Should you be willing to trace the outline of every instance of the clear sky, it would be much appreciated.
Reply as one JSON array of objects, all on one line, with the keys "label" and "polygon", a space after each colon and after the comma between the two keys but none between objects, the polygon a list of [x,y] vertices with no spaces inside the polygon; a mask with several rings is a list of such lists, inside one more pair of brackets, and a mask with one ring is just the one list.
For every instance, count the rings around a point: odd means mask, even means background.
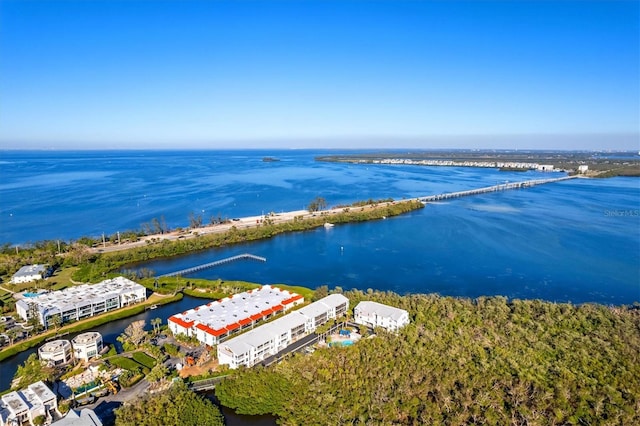
[{"label": "clear sky", "polygon": [[636,1],[496,1],[239,1],[61,1],[1,0],[0,5],[0,146],[6,148],[105,148],[404,147],[433,148],[454,147],[592,149],[640,149],[640,2]]}]

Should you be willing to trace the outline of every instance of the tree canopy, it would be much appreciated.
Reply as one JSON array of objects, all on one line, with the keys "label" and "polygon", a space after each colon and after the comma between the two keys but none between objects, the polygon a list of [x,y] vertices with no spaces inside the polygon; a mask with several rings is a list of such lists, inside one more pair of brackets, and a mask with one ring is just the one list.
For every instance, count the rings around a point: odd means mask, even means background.
[{"label": "tree canopy", "polygon": [[384,333],[373,339],[364,339],[351,347],[319,349],[311,355],[298,355],[270,369],[239,370],[216,387],[216,394],[222,404],[248,414],[272,413],[278,416],[283,424],[534,424],[640,424],[640,357],[640,310],[622,307],[614,308],[588,304],[578,306],[530,300],[508,300],[502,297],[481,298],[474,300],[426,295],[399,296],[392,293],[368,293],[351,291],[346,293],[353,306],[360,300],[373,300],[406,309],[410,312],[412,323],[396,335]]},{"label": "tree canopy", "polygon": [[54,374],[54,369],[46,365],[46,363],[40,360],[34,352],[25,360],[24,364],[18,367],[13,379],[16,380],[16,384],[15,388],[19,389],[41,380],[44,381],[52,381]]},{"label": "tree canopy", "polygon": [[143,320],[139,320],[131,323],[117,339],[119,341],[122,343],[126,350],[130,350],[136,348],[142,343],[146,336],[146,333],[144,329],[146,322]]},{"label": "tree canopy", "polygon": [[148,394],[115,410],[115,426],[136,426],[140,425],[151,426],[223,426],[224,422],[220,410],[211,402],[189,390],[183,383],[176,383],[167,390],[158,393]]},{"label": "tree canopy", "polygon": [[306,209],[310,212],[314,212],[322,210],[326,208],[327,204],[326,200],[322,197],[318,196],[311,201]]}]

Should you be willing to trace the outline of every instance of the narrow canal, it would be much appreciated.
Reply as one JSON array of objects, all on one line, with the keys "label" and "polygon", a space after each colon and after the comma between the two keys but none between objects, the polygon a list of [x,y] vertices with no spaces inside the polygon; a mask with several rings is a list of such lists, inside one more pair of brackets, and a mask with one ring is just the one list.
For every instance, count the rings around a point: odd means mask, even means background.
[{"label": "narrow canal", "polygon": [[[86,331],[97,331],[101,333],[105,342],[117,344],[119,351],[121,348],[116,339],[123,332],[126,327],[134,321],[141,320],[145,320],[147,324],[146,329],[151,330],[150,320],[156,318],[161,318],[164,324],[166,324],[167,318],[175,313],[184,311],[200,305],[206,303],[204,299],[200,299],[186,296],[180,301],[164,305],[159,305],[157,309],[153,310],[147,310],[140,314],[98,326]],[[11,386],[11,382],[19,365],[23,364],[26,359],[33,353],[37,353],[38,346],[24,351],[17,355],[0,362],[0,390],[6,390]],[[83,332],[79,332],[60,337],[64,339],[70,339]]]}]

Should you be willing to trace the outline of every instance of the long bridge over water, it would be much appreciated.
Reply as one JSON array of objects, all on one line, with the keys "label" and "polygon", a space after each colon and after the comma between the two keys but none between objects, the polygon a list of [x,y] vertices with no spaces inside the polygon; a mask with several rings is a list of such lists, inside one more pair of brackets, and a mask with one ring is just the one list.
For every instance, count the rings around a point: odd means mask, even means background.
[{"label": "long bridge over water", "polygon": [[543,179],[525,181],[500,184],[492,186],[462,191],[432,195],[422,197],[418,197],[418,200],[424,203],[468,196],[513,189],[518,189],[562,181],[577,178],[579,176],[564,176],[559,178]]},{"label": "long bridge over water", "polygon": [[212,268],[220,265],[240,260],[250,259],[251,260],[255,260],[263,262],[266,262],[266,258],[259,256],[247,253],[243,253],[238,255],[222,259],[212,262],[177,271],[162,275],[158,276],[158,278],[162,278],[176,276],[181,276],[186,275],[206,269]]}]

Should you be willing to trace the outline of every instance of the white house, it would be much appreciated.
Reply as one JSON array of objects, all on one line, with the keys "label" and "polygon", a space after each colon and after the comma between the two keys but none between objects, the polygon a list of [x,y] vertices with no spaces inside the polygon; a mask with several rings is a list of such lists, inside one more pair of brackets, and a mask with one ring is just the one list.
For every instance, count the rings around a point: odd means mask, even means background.
[{"label": "white house", "polygon": [[73,351],[76,359],[87,361],[92,357],[98,355],[103,348],[103,338],[99,332],[87,332],[79,335],[72,339]]},{"label": "white house", "polygon": [[20,268],[12,277],[10,282],[15,284],[36,281],[47,277],[48,271],[48,266],[40,264],[36,264],[34,265],[27,265]]},{"label": "white house", "polygon": [[589,167],[588,165],[579,165],[578,168],[578,172],[582,174],[586,173],[588,171]]},{"label": "white house", "polygon": [[33,424],[33,420],[37,417],[42,415],[51,422],[52,417],[50,411],[57,409],[57,400],[55,395],[42,381],[38,381],[21,390],[7,393],[0,398],[0,426],[8,426],[21,425],[27,421]]},{"label": "white house", "polygon": [[365,325],[371,327],[381,327],[393,332],[403,327],[409,323],[409,316],[407,311],[402,309],[371,301],[361,301],[354,309],[354,321],[358,324]]},{"label": "white house", "polygon": [[343,315],[348,308],[349,300],[341,294],[333,294],[273,321],[255,328],[245,333],[219,344],[217,348],[219,365],[227,365],[235,369],[242,365],[250,367],[270,356],[276,354],[297,340],[313,331],[319,326],[334,318]]},{"label": "white house", "polygon": [[61,317],[63,323],[72,320],[79,320],[103,313],[146,300],[146,287],[120,276],[97,284],[85,284],[18,300],[16,304],[17,313],[25,320],[29,320],[32,313],[37,315],[41,323],[47,328],[51,325],[52,318],[57,316]]},{"label": "white house", "polygon": [[41,346],[38,350],[38,354],[40,359],[47,362],[53,366],[60,366],[67,365],[74,360],[72,344],[67,340],[62,339],[48,342]]}]

